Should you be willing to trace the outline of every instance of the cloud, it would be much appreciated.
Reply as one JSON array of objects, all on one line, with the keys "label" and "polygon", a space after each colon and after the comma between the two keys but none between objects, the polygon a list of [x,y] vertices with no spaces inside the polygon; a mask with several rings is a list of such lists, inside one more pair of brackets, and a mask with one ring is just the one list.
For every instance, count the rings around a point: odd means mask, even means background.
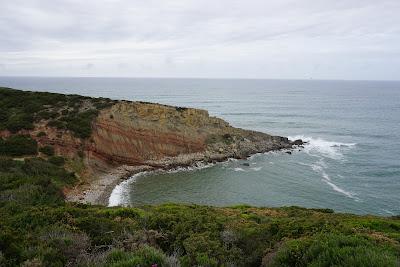
[{"label": "cloud", "polygon": [[396,0],[370,1],[346,0],[330,1],[308,0],[302,1],[286,0],[272,1],[252,0],[246,1],[232,0],[142,1],[114,0],[94,1],[62,0],[0,1],[0,61],[8,67],[0,70],[0,75],[35,75],[80,76],[90,69],[91,75],[104,76],[162,76],[191,77],[296,78],[379,79],[398,79],[392,71],[381,71],[385,69],[398,69],[400,65],[400,16],[400,2]]}]

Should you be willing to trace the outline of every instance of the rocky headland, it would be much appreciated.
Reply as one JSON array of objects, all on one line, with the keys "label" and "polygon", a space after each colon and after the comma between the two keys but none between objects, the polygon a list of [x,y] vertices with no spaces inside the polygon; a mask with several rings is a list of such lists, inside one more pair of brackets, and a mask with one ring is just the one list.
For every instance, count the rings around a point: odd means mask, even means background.
[{"label": "rocky headland", "polygon": [[[302,140],[290,141],[287,137],[274,136],[264,133],[232,127],[226,121],[209,115],[207,111],[193,108],[177,107],[152,103],[73,96],[45,93],[19,91],[8,89],[1,89],[7,94],[16,94],[20,97],[42,96],[43,100],[33,118],[34,123],[28,127],[15,130],[6,128],[0,131],[0,136],[5,138],[17,134],[29,135],[42,147],[53,147],[56,155],[67,158],[66,167],[78,174],[79,182],[75,188],[65,188],[66,199],[70,201],[106,205],[113,187],[124,179],[138,172],[152,170],[191,166],[200,162],[209,163],[223,161],[229,158],[243,159],[253,154],[282,149],[289,149],[303,144]],[[74,122],[73,127],[69,127],[70,120]],[[51,116],[44,116],[46,112]]]}]

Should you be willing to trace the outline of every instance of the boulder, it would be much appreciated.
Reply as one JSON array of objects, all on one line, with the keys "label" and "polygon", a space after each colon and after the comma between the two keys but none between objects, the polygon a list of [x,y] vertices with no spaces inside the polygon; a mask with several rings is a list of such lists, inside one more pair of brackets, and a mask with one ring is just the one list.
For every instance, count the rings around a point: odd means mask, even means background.
[{"label": "boulder", "polygon": [[298,146],[303,145],[303,141],[300,139],[298,139],[292,142],[293,145],[297,145]]}]

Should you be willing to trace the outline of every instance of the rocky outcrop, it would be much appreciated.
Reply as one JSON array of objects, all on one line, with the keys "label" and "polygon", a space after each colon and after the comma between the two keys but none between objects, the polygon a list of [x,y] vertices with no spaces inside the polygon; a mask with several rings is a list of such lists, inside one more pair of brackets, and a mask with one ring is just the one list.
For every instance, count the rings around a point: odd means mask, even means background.
[{"label": "rocky outcrop", "polygon": [[106,109],[102,110],[97,118],[93,123],[93,133],[85,149],[88,164],[95,168],[103,168],[108,166],[129,165],[147,165],[155,167],[164,167],[174,165],[189,165],[196,161],[217,161],[232,157],[237,158],[243,158],[255,153],[285,148],[289,148],[293,145],[287,138],[267,135],[263,133],[245,130],[232,127],[226,122],[218,118],[212,117],[204,110],[189,108],[181,108],[157,104],[122,101]]},{"label": "rocky outcrop", "polygon": [[94,173],[97,178],[67,193],[67,200],[87,203],[107,205],[109,196],[114,186],[130,175],[145,170],[169,169],[178,167],[189,166],[202,162],[206,163],[221,161],[231,158],[245,158],[252,154],[282,149],[288,149],[302,144],[301,140],[297,140],[295,144],[284,137],[274,136],[263,133],[231,127],[228,123],[221,119],[210,116],[207,111],[189,108],[182,108],[156,104],[136,102],[121,101],[101,111],[92,126],[92,136],[84,144],[86,169]]},{"label": "rocky outcrop", "polygon": [[[92,122],[92,132],[89,138],[85,139],[79,138],[68,130],[52,127],[45,121],[36,123],[34,129],[21,131],[22,134],[29,134],[38,141],[40,146],[49,145],[53,146],[57,154],[70,159],[80,158],[86,171],[95,175],[100,171],[105,171],[123,165],[133,166],[146,165],[158,168],[169,168],[175,166],[190,165],[198,161],[212,162],[224,160],[228,158],[244,158],[255,153],[286,148],[290,148],[294,145],[301,146],[302,140],[291,142],[285,137],[273,136],[263,133],[231,127],[226,121],[209,115],[207,111],[193,108],[183,108],[151,103],[122,101],[115,101],[108,106],[100,110],[98,115]],[[0,131],[0,136],[6,137],[12,133],[6,131]]]},{"label": "rocky outcrop", "polygon": [[[143,102],[117,101],[102,99],[85,98],[78,101],[81,97],[77,96],[51,95],[51,97],[66,98],[64,102],[56,105],[46,102],[42,107],[45,113],[39,113],[35,115],[39,120],[35,122],[33,128],[20,130],[17,134],[29,134],[42,146],[52,145],[57,155],[67,157],[67,168],[79,175],[81,182],[76,190],[66,190],[67,196],[70,200],[104,204],[104,192],[109,192],[119,178],[129,176],[130,173],[145,169],[167,169],[184,166],[188,166],[201,162],[207,163],[225,160],[229,158],[245,158],[252,154],[275,150],[291,148],[295,145],[300,147],[303,143],[300,139],[293,142],[284,137],[272,136],[264,133],[241,129],[230,126],[226,121],[209,115],[207,111],[199,109],[177,107]],[[6,129],[0,132],[0,137],[6,137],[13,134]],[[102,202],[94,197],[102,194]],[[52,115],[52,119],[45,119],[47,113]],[[78,112],[81,116],[72,116],[72,112]],[[87,120],[94,113],[94,119]],[[83,127],[85,131],[81,131],[79,127]],[[74,100],[79,102],[76,106]],[[88,129],[92,131],[87,134]]]}]

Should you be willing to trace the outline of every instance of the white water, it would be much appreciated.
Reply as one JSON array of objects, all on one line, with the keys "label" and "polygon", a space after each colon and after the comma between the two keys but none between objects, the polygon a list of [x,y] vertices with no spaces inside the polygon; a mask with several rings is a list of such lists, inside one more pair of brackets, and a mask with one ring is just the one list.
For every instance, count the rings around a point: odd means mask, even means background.
[{"label": "white water", "polygon": [[[136,181],[138,177],[140,177],[156,173],[162,174],[163,173],[191,172],[204,169],[209,168],[215,165],[215,163],[208,163],[198,162],[191,166],[183,167],[179,167],[165,171],[164,170],[148,171],[141,172],[134,175],[117,185],[113,190],[109,198],[108,205],[109,207],[116,206],[126,206],[130,204],[130,197],[131,187]],[[228,161],[232,161],[236,159],[228,159]]]},{"label": "white water", "polygon": [[308,137],[301,135],[298,136],[290,137],[288,138],[293,141],[298,139],[302,139],[303,141],[307,142],[304,147],[304,152],[318,159],[314,163],[309,165],[313,171],[321,175],[323,181],[328,185],[335,191],[355,200],[356,201],[360,201],[360,199],[354,195],[356,194],[347,190],[342,188],[335,184],[327,173],[328,165],[325,161],[325,159],[329,159],[339,161],[345,160],[344,152],[356,146],[356,143],[345,143],[323,140],[325,139]]},{"label": "white water", "polygon": [[148,174],[148,173],[149,172],[145,171],[144,172],[138,173],[132,176],[128,179],[122,182],[115,187],[112,192],[109,198],[109,202],[108,207],[125,205],[130,202],[129,201],[129,195],[130,191],[129,189],[129,185],[135,182],[138,177]]}]

